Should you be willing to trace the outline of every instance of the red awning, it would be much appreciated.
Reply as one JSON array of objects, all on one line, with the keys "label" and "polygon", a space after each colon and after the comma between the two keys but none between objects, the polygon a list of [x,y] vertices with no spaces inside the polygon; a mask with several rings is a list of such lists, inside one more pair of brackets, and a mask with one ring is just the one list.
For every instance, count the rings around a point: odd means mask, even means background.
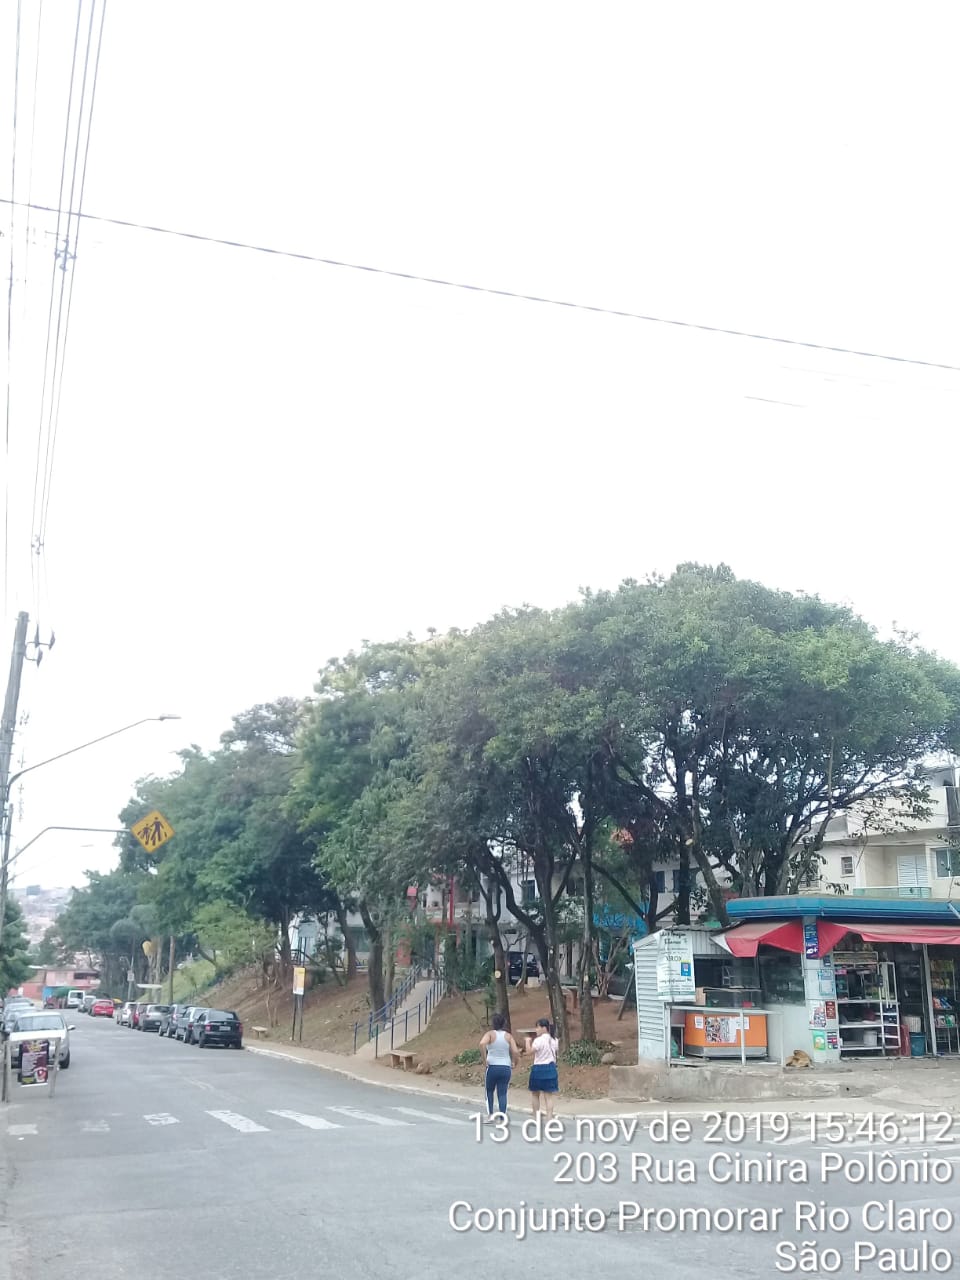
[{"label": "red awning", "polygon": [[857,935],[866,942],[885,943],[911,943],[933,945],[953,945],[960,946],[960,926],[943,926],[922,924],[894,923],[849,923],[838,927]]},{"label": "red awning", "polygon": [[[796,919],[788,921],[753,921],[737,926],[722,934],[718,940],[736,957],[754,957],[760,944],[767,945],[798,954],[804,954],[805,946],[802,922]],[[819,921],[817,925],[819,945],[818,954],[828,952],[850,929],[850,925]]]}]

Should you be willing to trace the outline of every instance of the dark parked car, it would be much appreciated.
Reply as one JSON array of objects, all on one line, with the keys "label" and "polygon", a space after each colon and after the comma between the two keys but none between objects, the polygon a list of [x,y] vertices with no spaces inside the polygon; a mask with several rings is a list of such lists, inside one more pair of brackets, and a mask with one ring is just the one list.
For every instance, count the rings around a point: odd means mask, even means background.
[{"label": "dark parked car", "polygon": [[176,1038],[180,1039],[185,1044],[193,1044],[195,1023],[198,1016],[207,1011],[202,1007],[189,1006],[185,1009],[182,1017],[178,1019]]},{"label": "dark parked car", "polygon": [[149,1003],[143,1007],[139,1016],[137,1026],[140,1031],[159,1030],[163,1017],[169,1011],[170,1005]]},{"label": "dark parked car", "polygon": [[[521,980],[523,969],[523,952],[510,951],[508,965],[508,975],[510,984],[514,985]],[[526,966],[527,978],[535,978],[539,979],[540,975],[539,965],[536,957],[528,952],[526,959]]]},{"label": "dark parked car", "polygon": [[194,1024],[193,1033],[197,1043],[201,1048],[217,1044],[242,1049],[242,1024],[235,1012],[212,1009],[199,1011]]}]

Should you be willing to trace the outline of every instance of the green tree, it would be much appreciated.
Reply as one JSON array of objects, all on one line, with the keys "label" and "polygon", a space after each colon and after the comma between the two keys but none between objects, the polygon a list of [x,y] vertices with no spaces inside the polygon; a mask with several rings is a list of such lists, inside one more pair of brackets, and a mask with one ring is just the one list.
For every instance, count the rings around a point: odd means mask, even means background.
[{"label": "green tree", "polygon": [[128,920],[135,909],[147,876],[140,872],[128,873],[118,868],[110,873],[86,872],[87,885],[73,894],[67,906],[57,919],[55,927],[62,954],[86,954],[101,970],[101,988],[115,993],[126,988],[125,973],[132,959],[135,970],[142,979],[147,971],[145,958],[138,948],[131,950],[131,939],[115,929],[119,921]]},{"label": "green tree", "polygon": [[229,973],[241,965],[261,964],[265,956],[273,952],[275,941],[273,931],[261,921],[238,909],[229,902],[221,900],[208,903],[198,909],[193,918],[193,929],[206,954],[210,957],[218,974]]},{"label": "green tree", "polygon": [[598,686],[609,713],[603,748],[622,823],[652,837],[655,846],[680,866],[679,920],[688,921],[692,866],[702,874],[714,913],[726,922],[725,894],[718,871],[729,874],[735,892],[763,895],[795,891],[822,845],[827,824],[835,814],[866,804],[902,804],[919,813],[927,802],[919,767],[926,756],[955,748],[960,738],[960,671],[903,640],[882,642],[873,629],[847,609],[736,579],[728,569],[687,565],[666,580],[625,584],[619,591],[588,596],[579,608],[595,644]]},{"label": "green tree", "polygon": [[54,966],[60,962],[60,950],[56,923],[49,925],[41,940],[30,948],[30,964],[38,966]]},{"label": "green tree", "polygon": [[16,899],[8,895],[2,934],[0,938],[0,994],[4,995],[11,989],[19,986],[31,976],[28,944],[25,933],[23,913]]},{"label": "green tree", "polygon": [[254,707],[235,717],[216,751],[207,754],[194,747],[181,754],[182,769],[167,779],[144,779],[120,818],[128,826],[149,807],[158,807],[172,823],[176,835],[155,854],[146,853],[132,838],[124,838],[121,853],[124,865],[151,872],[145,897],[155,908],[158,929],[169,934],[196,933],[196,916],[212,903],[225,903],[273,928],[282,971],[290,970],[290,924],[300,911],[315,913],[333,909],[334,898],[314,864],[315,844],[288,812],[287,798],[298,763],[296,745],[305,705],[292,698]]},{"label": "green tree", "polygon": [[[426,878],[427,869],[422,860],[412,859],[396,815],[411,784],[413,716],[425,675],[443,657],[438,647],[409,641],[371,646],[325,665],[301,742],[300,765],[290,809],[316,846],[316,864],[343,904],[357,907],[371,945],[367,968],[371,1008],[380,1009],[388,997],[393,957],[392,938],[398,926],[409,918],[406,889]],[[342,911],[340,928],[348,938]]]}]

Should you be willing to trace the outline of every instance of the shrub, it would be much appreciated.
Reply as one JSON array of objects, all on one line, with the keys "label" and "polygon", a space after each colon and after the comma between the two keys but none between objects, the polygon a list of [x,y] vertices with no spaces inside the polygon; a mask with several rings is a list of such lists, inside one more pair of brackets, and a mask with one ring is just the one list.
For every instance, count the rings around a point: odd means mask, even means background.
[{"label": "shrub", "polygon": [[480,1048],[471,1048],[463,1051],[454,1057],[454,1062],[460,1065],[472,1065],[481,1063],[482,1059],[482,1054]]},{"label": "shrub", "polygon": [[571,1044],[562,1056],[563,1062],[571,1066],[601,1066],[601,1059],[610,1047],[602,1042],[593,1042],[580,1040]]}]

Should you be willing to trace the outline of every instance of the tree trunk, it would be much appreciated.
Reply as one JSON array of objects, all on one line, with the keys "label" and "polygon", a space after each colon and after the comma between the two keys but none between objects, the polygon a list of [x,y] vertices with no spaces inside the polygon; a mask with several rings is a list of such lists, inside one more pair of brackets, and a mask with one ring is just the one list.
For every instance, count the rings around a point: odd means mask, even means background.
[{"label": "tree trunk", "polygon": [[385,980],[385,995],[386,1001],[391,1000],[394,992],[396,957],[395,935],[393,929],[389,927],[384,930],[384,945],[386,969]]},{"label": "tree trunk", "polygon": [[678,869],[678,880],[675,918],[678,925],[690,925],[690,854],[689,847],[686,843],[682,843],[679,850]]},{"label": "tree trunk", "polygon": [[372,1013],[379,1013],[385,1004],[383,965],[383,938],[381,930],[375,925],[366,904],[362,901],[357,905],[370,941],[368,967],[368,981],[371,1009]]},{"label": "tree trunk", "polygon": [[580,992],[580,1038],[591,1043],[596,1042],[595,1016],[591,992],[591,963],[593,959],[594,943],[594,892],[592,862],[592,857],[585,842],[581,855],[581,862],[584,875],[584,890],[583,899],[584,911],[583,934],[578,969],[578,976]]},{"label": "tree trunk", "polygon": [[498,898],[498,910],[494,912],[493,901],[493,886],[491,892],[484,895],[487,925],[492,943],[495,974],[499,973],[501,977],[494,979],[497,1011],[503,1014],[506,1020],[506,1030],[511,1031],[509,1001],[509,980],[508,959],[499,925],[499,894]]},{"label": "tree trunk", "polygon": [[348,982],[356,977],[358,965],[356,946],[348,928],[346,910],[338,899],[336,909],[336,914],[347,958],[346,975]]},{"label": "tree trunk", "polygon": [[534,861],[534,870],[541,898],[543,921],[542,939],[537,940],[547,987],[552,1019],[555,1025],[558,1038],[564,1046],[568,1044],[566,1010],[558,967],[558,956],[559,946],[557,916],[552,883],[553,860],[536,857]]},{"label": "tree trunk", "polygon": [[290,939],[290,916],[288,912],[284,912],[280,921],[280,947],[279,952],[280,956],[281,982],[285,982],[292,972],[292,957]]}]

